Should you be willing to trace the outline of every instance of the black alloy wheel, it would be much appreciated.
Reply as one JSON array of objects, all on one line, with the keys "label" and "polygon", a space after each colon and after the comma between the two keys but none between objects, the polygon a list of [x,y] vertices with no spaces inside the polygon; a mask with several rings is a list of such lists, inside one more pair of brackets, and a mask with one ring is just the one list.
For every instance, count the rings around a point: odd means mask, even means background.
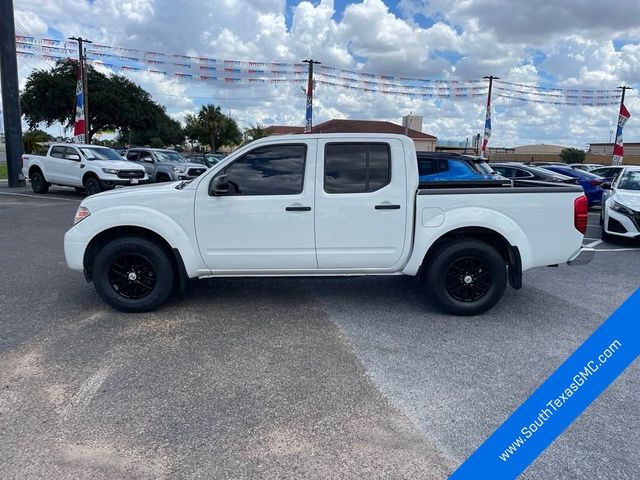
[{"label": "black alloy wheel", "polygon": [[99,182],[97,178],[93,177],[88,177],[84,182],[84,187],[86,192],[88,196],[94,195],[101,192],[101,187]]},{"label": "black alloy wheel", "polygon": [[507,265],[505,260],[495,247],[479,239],[471,238],[450,239],[428,252],[425,270],[427,291],[442,310],[455,315],[477,315],[490,309],[499,301],[503,294],[507,284]]},{"label": "black alloy wheel", "polygon": [[93,262],[92,269],[92,278],[96,291],[105,302],[115,309],[125,312],[145,312],[153,310],[165,303],[173,291],[175,283],[175,269],[170,250],[159,242],[147,238],[135,236],[128,236],[113,239],[100,248]]},{"label": "black alloy wheel", "polygon": [[492,280],[491,270],[483,260],[482,258],[467,256],[456,260],[451,264],[446,273],[446,289],[449,295],[455,299],[462,302],[473,302],[478,300],[487,294],[490,288]]},{"label": "black alloy wheel", "polygon": [[47,193],[48,189],[49,189],[49,185],[44,176],[40,171],[35,171],[31,176],[31,182],[32,190],[36,193],[42,194]]},{"label": "black alloy wheel", "polygon": [[115,292],[124,298],[133,299],[139,299],[143,298],[153,291],[156,285],[157,279],[155,270],[149,260],[143,256],[135,253],[127,254],[115,259],[112,263],[109,270],[109,283]]}]

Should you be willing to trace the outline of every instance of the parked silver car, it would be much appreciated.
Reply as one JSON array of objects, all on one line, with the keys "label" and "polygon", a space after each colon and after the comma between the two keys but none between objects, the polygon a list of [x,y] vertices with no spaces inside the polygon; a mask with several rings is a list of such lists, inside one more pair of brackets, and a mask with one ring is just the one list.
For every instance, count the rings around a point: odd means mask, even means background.
[{"label": "parked silver car", "polygon": [[127,151],[126,156],[126,160],[143,165],[152,182],[163,182],[194,179],[206,171],[207,167],[203,165],[189,162],[179,153],[173,150],[153,148],[132,148]]}]

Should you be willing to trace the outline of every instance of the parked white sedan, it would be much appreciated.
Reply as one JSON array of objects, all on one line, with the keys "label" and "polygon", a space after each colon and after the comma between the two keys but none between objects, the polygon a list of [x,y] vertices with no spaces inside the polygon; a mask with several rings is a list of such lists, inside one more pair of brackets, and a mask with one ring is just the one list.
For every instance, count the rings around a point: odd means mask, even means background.
[{"label": "parked white sedan", "polygon": [[606,240],[614,236],[640,239],[640,167],[626,167],[613,182],[609,188],[604,184],[606,191],[605,197],[603,197],[601,213],[601,222],[603,226],[602,238]]}]

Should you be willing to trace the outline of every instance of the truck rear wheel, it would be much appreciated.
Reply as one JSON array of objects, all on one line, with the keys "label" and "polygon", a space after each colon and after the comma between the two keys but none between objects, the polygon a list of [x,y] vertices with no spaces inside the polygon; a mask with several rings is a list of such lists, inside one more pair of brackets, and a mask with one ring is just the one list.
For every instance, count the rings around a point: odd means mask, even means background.
[{"label": "truck rear wheel", "polygon": [[154,242],[141,237],[123,237],[111,241],[100,249],[94,260],[92,277],[96,291],[105,302],[117,310],[125,312],[146,312],[156,309],[166,301],[172,293],[174,284],[174,268],[167,252]]},{"label": "truck rear wheel", "polygon": [[501,298],[507,285],[507,270],[505,261],[497,250],[483,241],[463,238],[444,245],[433,253],[428,265],[426,274],[428,290],[436,302],[444,311],[457,315],[476,315],[491,309]]},{"label": "truck rear wheel", "polygon": [[30,176],[32,189],[36,193],[43,194],[47,193],[49,189],[49,185],[41,171],[37,170]]}]

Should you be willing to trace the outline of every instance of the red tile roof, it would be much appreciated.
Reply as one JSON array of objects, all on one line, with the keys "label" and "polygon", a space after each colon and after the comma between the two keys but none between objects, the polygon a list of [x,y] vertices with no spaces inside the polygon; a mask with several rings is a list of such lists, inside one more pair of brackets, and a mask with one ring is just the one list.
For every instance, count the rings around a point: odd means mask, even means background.
[{"label": "red tile roof", "polygon": [[[376,133],[399,134],[405,134],[405,127],[388,121],[354,120],[340,120],[334,119],[320,124],[313,127],[313,133]],[[412,129],[407,129],[407,136],[414,139],[423,139],[436,140],[437,137]]]},{"label": "red tile roof", "polygon": [[279,125],[274,125],[265,128],[272,135],[278,135],[299,134],[304,133],[304,127],[293,126]]},{"label": "red tile roof", "polygon": [[[355,120],[342,120],[334,119],[317,125],[313,127],[313,133],[376,133],[399,134],[405,134],[405,129],[403,126],[387,121]],[[275,125],[267,127],[267,130],[273,135],[299,134],[304,133],[304,127],[292,126]],[[418,139],[437,140],[435,136],[412,129],[407,129],[407,136],[413,139]]]}]

